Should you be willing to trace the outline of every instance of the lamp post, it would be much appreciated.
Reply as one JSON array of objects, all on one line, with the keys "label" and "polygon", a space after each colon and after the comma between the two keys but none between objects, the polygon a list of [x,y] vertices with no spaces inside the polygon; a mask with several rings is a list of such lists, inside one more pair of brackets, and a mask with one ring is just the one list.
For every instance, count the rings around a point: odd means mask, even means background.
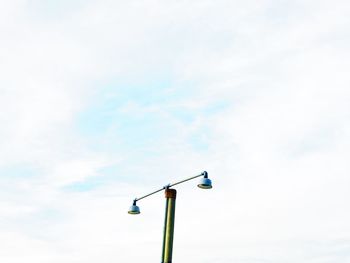
[{"label": "lamp post", "polygon": [[210,179],[208,177],[208,173],[205,171],[198,175],[194,176],[175,183],[169,184],[155,191],[143,196],[139,198],[134,198],[133,203],[128,212],[130,214],[140,214],[140,210],[136,203],[138,201],[159,192],[164,190],[165,194],[166,202],[165,215],[164,232],[163,236],[162,263],[172,263],[173,242],[174,232],[175,212],[176,190],[170,188],[174,186],[196,178],[201,177],[200,181],[197,186],[203,189],[208,189],[212,188],[212,184]]}]

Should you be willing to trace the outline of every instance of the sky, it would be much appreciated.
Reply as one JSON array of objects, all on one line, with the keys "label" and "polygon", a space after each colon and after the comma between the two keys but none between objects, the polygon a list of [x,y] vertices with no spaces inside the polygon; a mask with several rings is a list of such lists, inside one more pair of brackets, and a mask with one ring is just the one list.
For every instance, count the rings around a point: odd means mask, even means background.
[{"label": "sky", "polygon": [[350,5],[349,1],[297,0],[293,1],[251,0],[182,1],[136,0],[69,0],[0,0],[0,261],[7,263],[64,263],[160,262],[164,217],[165,198],[161,192],[139,202],[141,214],[137,216],[128,215],[127,211],[133,199],[173,182],[208,171],[213,183],[213,190],[197,189],[195,180],[177,186],[177,194],[173,261],[197,263],[350,263],[350,161]]}]

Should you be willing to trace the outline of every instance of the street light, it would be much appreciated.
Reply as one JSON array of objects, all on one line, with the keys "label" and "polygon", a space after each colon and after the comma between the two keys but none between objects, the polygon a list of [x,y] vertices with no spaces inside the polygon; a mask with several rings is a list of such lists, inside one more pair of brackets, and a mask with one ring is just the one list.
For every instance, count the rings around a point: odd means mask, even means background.
[{"label": "street light", "polygon": [[135,198],[132,205],[129,209],[128,213],[133,215],[140,214],[140,210],[136,203],[138,201],[156,193],[164,190],[166,199],[165,218],[164,231],[163,240],[162,259],[162,263],[171,263],[172,261],[173,240],[174,232],[175,211],[176,189],[170,189],[171,187],[199,177],[202,177],[199,182],[197,186],[202,189],[212,189],[212,182],[208,177],[208,173],[205,171],[198,175],[194,176],[175,183],[169,184],[157,190],[139,198]]},{"label": "street light", "polygon": [[140,210],[138,206],[137,207],[136,202],[134,199],[133,204],[130,208],[128,212],[130,214],[140,214]]},{"label": "street light", "polygon": [[212,184],[210,179],[208,177],[208,173],[206,172],[201,173],[205,176],[202,178],[201,179],[198,185],[199,188],[206,189],[210,189],[212,188]]}]

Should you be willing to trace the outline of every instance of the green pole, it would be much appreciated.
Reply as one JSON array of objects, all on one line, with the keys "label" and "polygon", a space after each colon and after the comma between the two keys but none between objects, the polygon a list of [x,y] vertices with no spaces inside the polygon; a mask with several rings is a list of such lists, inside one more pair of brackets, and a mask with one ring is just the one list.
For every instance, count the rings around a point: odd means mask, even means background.
[{"label": "green pole", "polygon": [[165,220],[164,229],[163,244],[162,259],[162,263],[172,263],[173,241],[174,234],[175,212],[176,190],[174,189],[166,189],[165,192],[166,203]]}]

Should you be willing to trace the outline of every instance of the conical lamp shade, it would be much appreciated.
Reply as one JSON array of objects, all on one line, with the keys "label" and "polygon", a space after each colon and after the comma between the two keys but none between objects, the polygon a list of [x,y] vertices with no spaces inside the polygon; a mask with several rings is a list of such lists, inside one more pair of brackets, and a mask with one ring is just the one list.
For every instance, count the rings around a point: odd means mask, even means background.
[{"label": "conical lamp shade", "polygon": [[199,188],[206,189],[211,189],[212,187],[212,183],[210,179],[208,178],[201,178],[199,183],[198,186]]},{"label": "conical lamp shade", "polygon": [[129,210],[128,213],[131,214],[140,214],[140,210],[138,206],[136,205],[132,205]]}]

